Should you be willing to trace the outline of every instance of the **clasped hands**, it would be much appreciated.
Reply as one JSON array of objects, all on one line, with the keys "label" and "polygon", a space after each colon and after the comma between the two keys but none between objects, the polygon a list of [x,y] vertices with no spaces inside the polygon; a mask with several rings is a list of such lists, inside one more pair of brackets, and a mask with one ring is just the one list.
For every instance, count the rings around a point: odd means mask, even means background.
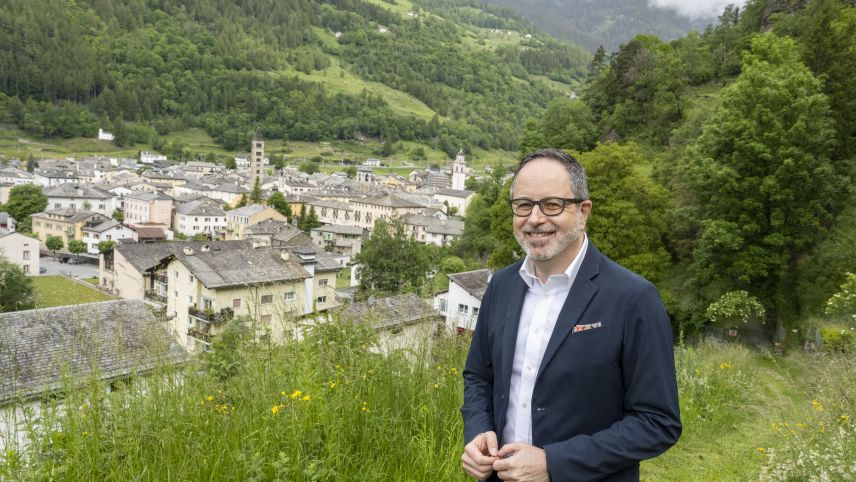
[{"label": "clasped hands", "polygon": [[480,480],[486,479],[495,471],[500,479],[507,482],[549,482],[549,478],[544,450],[522,442],[509,443],[498,449],[496,432],[490,431],[478,435],[466,445],[461,458],[463,467],[468,474]]}]

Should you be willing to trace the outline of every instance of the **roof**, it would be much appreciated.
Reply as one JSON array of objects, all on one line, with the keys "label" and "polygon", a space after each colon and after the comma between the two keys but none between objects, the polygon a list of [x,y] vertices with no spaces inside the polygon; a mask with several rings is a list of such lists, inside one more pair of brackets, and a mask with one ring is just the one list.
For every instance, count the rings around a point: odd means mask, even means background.
[{"label": "roof", "polygon": [[409,201],[393,194],[383,193],[378,195],[354,200],[351,202],[391,207],[396,208],[408,208],[412,207],[419,208],[423,207],[423,205]]},{"label": "roof", "polygon": [[77,210],[74,208],[63,208],[59,209],[49,210],[42,212],[33,214],[31,217],[47,218],[49,215],[60,216],[66,218],[62,221],[73,223],[84,221],[90,217],[97,216],[104,217],[101,214],[89,211],[81,210]]},{"label": "roof", "polygon": [[113,219],[109,219],[95,226],[89,227],[85,227],[81,230],[91,232],[101,233],[117,226],[121,226],[121,223]]},{"label": "roof", "polygon": [[49,197],[66,197],[81,198],[104,199],[109,199],[115,197],[110,193],[105,192],[100,189],[85,184],[69,183],[65,183],[47,188],[42,193]]},{"label": "roof", "polygon": [[173,256],[183,263],[193,275],[209,289],[277,282],[301,280],[312,277],[296,260],[283,260],[279,251],[268,247],[254,249],[247,249],[231,251],[228,256],[224,256],[222,252],[212,250],[207,252],[197,251],[190,255],[180,251]]},{"label": "roof", "polygon": [[145,201],[162,200],[172,200],[171,197],[164,194],[147,192],[136,192],[134,193],[130,193],[123,196],[127,199],[136,199]]},{"label": "roof", "polygon": [[476,194],[472,191],[466,190],[461,190],[446,188],[441,188],[436,190],[435,194],[445,196],[461,198],[467,198],[470,196]]},{"label": "roof", "polygon": [[263,139],[262,134],[260,128],[257,128],[254,133],[253,141],[255,142],[262,141]]},{"label": "roof", "polygon": [[224,183],[218,185],[210,190],[215,191],[231,193],[240,194],[252,192],[246,188],[233,183]]},{"label": "roof", "polygon": [[237,216],[243,216],[250,217],[255,215],[263,211],[267,207],[257,204],[251,204],[246,206],[228,211],[227,214]]},{"label": "roof", "polygon": [[251,244],[244,241],[195,242],[191,241],[173,241],[171,242],[145,243],[130,243],[117,245],[114,249],[124,257],[138,272],[142,272],[156,265],[165,257],[179,252],[185,247],[190,247],[199,251],[203,245],[207,244],[218,252],[247,249],[251,249]]},{"label": "roof", "polygon": [[186,354],[166,329],[164,324],[156,319],[143,302],[134,300],[121,300],[96,303],[5,313],[0,315],[0,404],[17,398],[30,399],[48,391],[65,389],[63,378],[67,375],[80,383],[95,370],[101,380],[117,379],[151,369],[162,363],[178,363],[185,360]]},{"label": "roof", "polygon": [[492,273],[490,269],[480,269],[477,270],[459,273],[449,274],[448,278],[460,286],[470,294],[480,301],[483,297]]},{"label": "roof", "polygon": [[226,217],[226,212],[218,205],[209,201],[203,200],[196,200],[185,203],[176,209],[177,213],[183,215],[212,216]]},{"label": "roof", "polygon": [[130,228],[137,233],[137,237],[146,239],[159,238],[165,238],[166,236],[163,228],[158,227],[135,225]]},{"label": "roof", "polygon": [[334,225],[336,224],[313,228],[310,231],[324,232],[336,234],[349,235],[363,235],[365,231],[364,228],[359,227],[355,226],[345,225]]},{"label": "roof", "polygon": [[339,314],[341,320],[356,323],[370,323],[374,329],[383,329],[399,325],[410,324],[442,316],[437,310],[413,293],[406,293],[384,298],[371,298],[367,301],[349,304],[335,311]]}]

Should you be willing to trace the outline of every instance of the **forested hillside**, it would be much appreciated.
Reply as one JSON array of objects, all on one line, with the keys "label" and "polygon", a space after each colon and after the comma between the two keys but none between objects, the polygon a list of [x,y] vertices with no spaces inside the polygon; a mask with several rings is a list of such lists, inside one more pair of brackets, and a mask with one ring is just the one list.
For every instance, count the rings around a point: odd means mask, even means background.
[{"label": "forested hillside", "polygon": [[[202,127],[227,150],[243,146],[256,126],[261,126],[267,138],[317,141],[368,136],[388,141],[416,140],[452,153],[463,147],[514,149],[524,118],[543,109],[551,99],[564,95],[582,78],[589,56],[585,51],[550,39],[519,17],[499,8],[492,12],[472,8],[455,22],[432,13],[431,6],[412,5],[404,1],[338,0],[90,0],[71,3],[59,0],[13,0],[0,3],[0,123],[13,124],[38,137],[94,136],[99,125],[114,130],[118,143],[153,142],[158,135],[188,127]],[[400,111],[377,92],[336,90],[311,80],[319,72],[350,78],[379,82],[421,101],[430,114],[416,117]],[[501,36],[491,28],[505,29]]]},{"label": "forested hillside", "polygon": [[[842,287],[848,272],[856,273],[856,222],[853,181],[856,152],[856,87],[851,78],[856,65],[856,8],[844,0],[815,0],[794,10],[793,2],[753,0],[744,9],[726,8],[717,27],[669,42],[639,34],[610,55],[600,49],[593,58],[581,99],[555,99],[544,113],[528,121],[520,142],[522,153],[549,146],[576,151],[589,173],[594,210],[587,230],[595,243],[608,255],[659,284],[678,333],[695,333],[711,321],[725,329],[740,325],[775,340],[817,324],[830,323],[844,333],[856,328],[846,309],[839,311],[829,299],[842,289],[841,300],[856,295]],[[461,258],[476,257],[497,268],[519,256],[507,208],[507,190],[493,178],[476,187],[480,193],[468,211],[464,236],[456,247]]]}]

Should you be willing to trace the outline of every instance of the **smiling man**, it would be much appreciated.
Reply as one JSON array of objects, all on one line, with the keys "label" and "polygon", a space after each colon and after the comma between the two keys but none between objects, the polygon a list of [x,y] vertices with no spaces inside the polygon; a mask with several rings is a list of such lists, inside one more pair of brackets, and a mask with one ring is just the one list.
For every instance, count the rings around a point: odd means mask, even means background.
[{"label": "smiling man", "polygon": [[527,257],[499,271],[493,277],[484,296],[463,376],[465,385],[462,411],[466,444],[461,461],[467,473],[479,479],[514,481],[639,481],[639,461],[661,454],[676,442],[681,433],[671,327],[658,292],[651,283],[602,255],[586,237],[585,228],[592,209],[585,172],[573,156],[553,148],[532,153],[520,162],[512,182],[510,205],[515,236]]}]

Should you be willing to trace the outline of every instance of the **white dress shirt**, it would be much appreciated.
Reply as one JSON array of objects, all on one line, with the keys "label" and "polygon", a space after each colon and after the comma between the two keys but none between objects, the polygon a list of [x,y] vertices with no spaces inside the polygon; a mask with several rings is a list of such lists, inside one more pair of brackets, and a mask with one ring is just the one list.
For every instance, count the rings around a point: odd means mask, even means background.
[{"label": "white dress shirt", "polygon": [[524,300],[519,322],[510,382],[510,392],[505,424],[502,435],[502,443],[521,442],[532,444],[532,413],[531,400],[540,364],[560,313],[587,250],[587,238],[583,232],[583,241],[581,249],[564,273],[551,275],[545,284],[535,276],[531,258],[527,256],[522,265],[519,272],[528,287]]}]

